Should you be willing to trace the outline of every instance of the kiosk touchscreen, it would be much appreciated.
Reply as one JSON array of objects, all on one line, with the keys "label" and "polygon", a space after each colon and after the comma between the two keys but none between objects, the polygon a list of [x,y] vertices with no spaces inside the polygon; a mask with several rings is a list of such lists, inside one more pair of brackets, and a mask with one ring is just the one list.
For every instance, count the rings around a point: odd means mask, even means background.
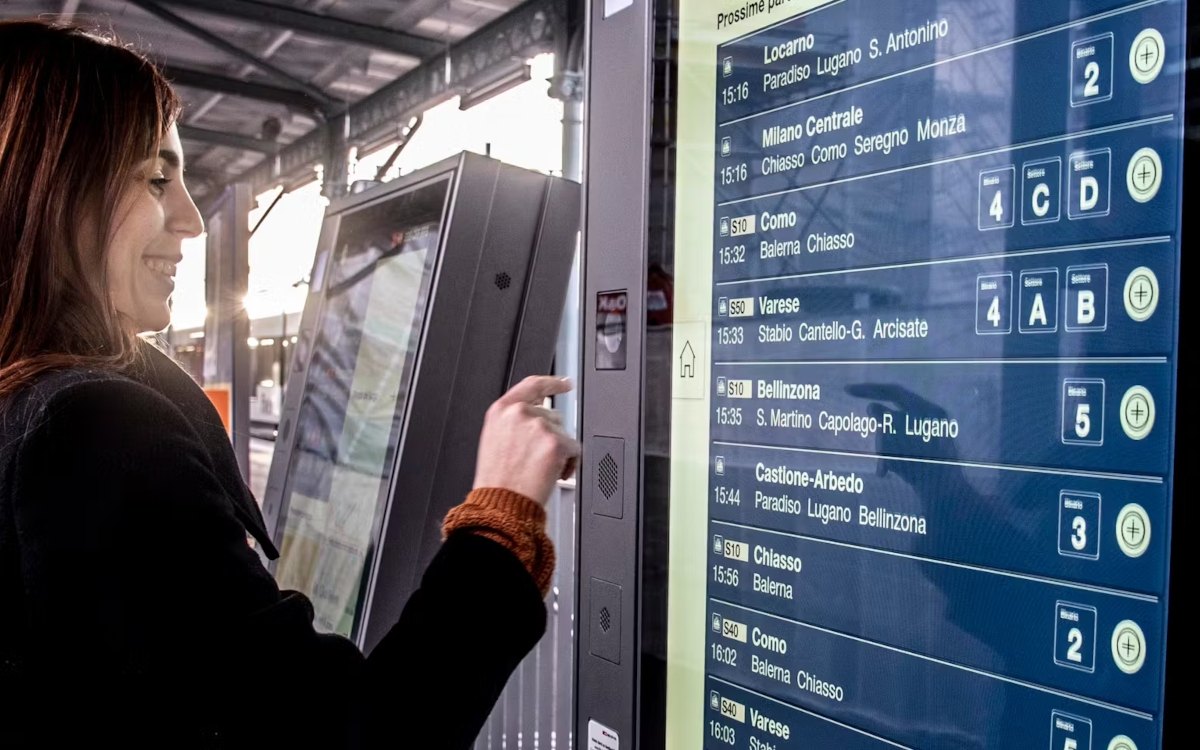
[{"label": "kiosk touchscreen", "polygon": [[458,157],[330,205],[322,230],[268,484],[263,508],[281,557],[272,566],[280,587],[304,592],[312,601],[318,630],[343,634],[369,649],[389,630],[439,544],[441,519],[471,489],[478,433],[487,407],[513,383],[527,375],[550,372],[578,229],[578,185],[471,154]]},{"label": "kiosk touchscreen", "polygon": [[[1174,530],[1182,530],[1176,443],[1179,409],[1181,231],[1185,231],[1185,108],[1187,4],[1182,0],[680,0],[673,254],[647,249],[654,118],[665,109],[650,44],[662,30],[645,0],[594,3],[591,21],[585,308],[589,317],[582,409],[585,473],[581,484],[577,732],[589,748],[1114,750],[1188,746],[1189,718],[1179,711],[1187,676],[1175,648],[1190,639],[1186,628],[1167,633]],[[645,291],[648,266],[665,264],[674,284],[670,335],[664,339]],[[656,455],[654,428],[669,436],[669,452]],[[669,428],[662,428],[656,404],[670,400]],[[614,328],[622,332],[619,358],[608,350]]]}]

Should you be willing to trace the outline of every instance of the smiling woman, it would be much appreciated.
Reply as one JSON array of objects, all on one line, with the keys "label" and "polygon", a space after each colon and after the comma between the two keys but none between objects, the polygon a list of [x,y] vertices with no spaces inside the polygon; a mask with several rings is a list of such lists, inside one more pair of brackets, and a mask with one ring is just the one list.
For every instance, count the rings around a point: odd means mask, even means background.
[{"label": "smiling woman", "polygon": [[557,479],[569,473],[579,449],[543,401],[571,387],[557,378],[527,378],[492,406],[483,419],[473,492],[445,518],[445,541],[395,624],[367,657],[345,638],[316,632],[312,601],[295,591],[281,591],[247,540],[271,560],[279,556],[239,468],[218,411],[184,371],[136,335],[166,327],[183,243],[204,228],[183,181],[184,156],[174,124],[179,102],[156,68],[130,49],[73,29],[35,22],[0,22],[0,686],[6,687],[0,717],[0,747],[77,747],[113,737],[124,747],[376,747],[463,748],[470,746],[510,675],[545,630],[544,601],[555,563],[542,509]]},{"label": "smiling woman", "polygon": [[173,291],[177,264],[182,261],[182,241],[203,233],[203,222],[183,182],[182,148],[176,128],[172,125],[165,135],[158,153],[142,163],[118,210],[118,222],[108,243],[106,258],[108,289],[114,305],[126,326],[137,332],[163,330],[170,322],[170,308],[168,301]]},{"label": "smiling woman", "polygon": [[169,281],[149,269],[142,257],[171,260],[184,236],[200,232],[200,219],[181,184],[181,147],[170,129],[181,104],[167,82],[145,59],[120,46],[76,30],[58,30],[39,23],[13,22],[0,24],[0,80],[5,84],[0,106],[0,281],[8,284],[0,304],[0,397],[48,369],[89,361],[97,365],[118,366],[131,362],[137,350],[133,333],[165,326]]}]

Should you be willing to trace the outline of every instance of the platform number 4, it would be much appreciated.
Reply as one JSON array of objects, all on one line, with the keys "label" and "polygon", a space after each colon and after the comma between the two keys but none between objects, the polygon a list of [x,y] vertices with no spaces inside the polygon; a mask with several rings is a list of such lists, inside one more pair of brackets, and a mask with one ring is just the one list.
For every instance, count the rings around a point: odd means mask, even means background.
[{"label": "platform number 4", "polygon": [[1009,166],[981,171],[979,177],[979,195],[978,228],[982,231],[1012,227],[1014,223],[1015,166]]},{"label": "platform number 4", "polygon": [[1001,190],[996,190],[990,205],[989,214],[997,223],[1002,222],[1004,217],[1004,209],[1003,194]]},{"label": "platform number 4", "polygon": [[1007,334],[1012,330],[1013,285],[1011,272],[978,275],[976,283],[977,309],[976,333],[980,335]]},{"label": "platform number 4", "polygon": [[993,296],[986,315],[987,320],[991,323],[994,328],[998,328],[1001,322],[1000,303],[1000,296]]}]

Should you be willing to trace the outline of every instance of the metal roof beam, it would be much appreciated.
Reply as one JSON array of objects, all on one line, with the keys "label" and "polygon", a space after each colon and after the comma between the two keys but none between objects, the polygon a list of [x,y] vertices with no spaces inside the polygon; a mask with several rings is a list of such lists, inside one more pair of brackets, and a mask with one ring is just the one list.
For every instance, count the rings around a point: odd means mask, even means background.
[{"label": "metal roof beam", "polygon": [[167,9],[154,0],[126,0],[130,3],[158,17],[189,34],[279,80],[293,85],[320,103],[326,113],[335,113],[345,108],[316,87],[269,63]]},{"label": "metal roof beam", "polygon": [[435,40],[412,34],[302,10],[298,8],[250,0],[166,0],[167,4],[215,15],[249,21],[283,29],[289,29],[307,36],[343,43],[359,45],[423,59],[444,49],[444,45]]},{"label": "metal roof beam", "polygon": [[199,70],[169,66],[162,66],[162,73],[175,84],[207,91],[231,95],[259,101],[273,103],[304,111],[323,113],[322,105],[306,93],[296,89],[249,81]]},{"label": "metal roof beam", "polygon": [[178,126],[180,138],[186,140],[191,140],[218,146],[223,146],[243,150],[271,154],[278,153],[281,148],[279,144],[239,134],[201,128],[182,124]]},{"label": "metal roof beam", "polygon": [[567,0],[529,0],[451,47],[448,82],[445,51],[348,108],[345,112],[282,148],[277,158],[266,160],[238,177],[261,189],[308,172],[313,165],[327,159],[331,151],[348,146],[371,143],[392,133],[397,140],[399,130],[412,116],[454,96],[494,82],[497,76],[523,66],[526,59],[542,52],[563,52],[566,48],[565,12]]}]

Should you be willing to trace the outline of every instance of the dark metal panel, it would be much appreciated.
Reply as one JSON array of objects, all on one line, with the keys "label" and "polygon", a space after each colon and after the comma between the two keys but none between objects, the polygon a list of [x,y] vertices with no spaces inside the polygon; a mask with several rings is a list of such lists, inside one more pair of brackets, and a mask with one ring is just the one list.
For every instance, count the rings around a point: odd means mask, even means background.
[{"label": "dark metal panel", "polygon": [[[636,0],[606,16],[606,2],[591,2],[589,21],[584,248],[584,307],[581,432],[585,447],[583,476],[599,476],[601,453],[590,449],[599,435],[624,440],[624,462],[618,478],[625,500],[621,519],[593,513],[602,495],[595,483],[580,482],[577,594],[577,664],[576,743],[585,744],[590,720],[617,732],[622,748],[636,748],[639,653],[640,473],[642,446],[641,400],[643,389],[648,192],[650,154],[652,9],[649,0]],[[596,369],[597,294],[628,289],[626,330],[627,357],[625,369]],[[596,595],[620,598],[619,645],[593,643],[593,632],[603,633],[602,624],[589,621],[602,615],[604,607],[592,606]]]},{"label": "dark metal panel", "polygon": [[[492,162],[490,181],[477,171],[465,179],[461,165],[451,189],[451,204],[442,225],[441,251],[428,304],[428,311],[410,391],[405,433],[400,445],[401,459],[392,480],[392,502],[387,510],[369,588],[366,617],[359,643],[368,654],[395,623],[413,589],[419,572],[420,538],[425,527],[444,435],[452,418],[454,385],[447,375],[457,372],[472,295],[499,163]],[[395,496],[399,487],[408,500],[396,501]],[[460,213],[458,207],[471,207]]]},{"label": "dark metal panel", "polygon": [[292,30],[311,37],[375,48],[419,58],[425,58],[439,51],[442,46],[435,40],[413,34],[361,23],[356,21],[314,13],[297,8],[252,0],[166,0],[167,4],[221,16],[246,20],[278,28]]},{"label": "dark metal panel", "polygon": [[[396,530],[401,536],[388,536],[383,543],[384,554],[402,538],[406,555],[419,548],[419,556],[408,572],[409,583],[397,580],[384,590],[390,598],[404,601],[416,586],[418,577],[441,546],[441,526],[445,513],[460,502],[471,489],[476,446],[486,410],[507,388],[512,343],[517,336],[523,291],[529,279],[531,258],[547,177],[503,165],[496,172],[495,161],[466,153],[460,176],[463,191],[476,176],[493,175],[494,189],[489,201],[464,205],[455,212],[453,222],[477,213],[486,226],[476,267],[464,272],[462,280],[443,278],[437,290],[442,310],[451,304],[465,327],[457,360],[451,368],[431,370],[451,386],[455,395],[442,425],[412,422],[409,430],[417,429],[423,440],[433,440],[425,425],[441,431],[436,458],[418,463],[419,470],[434,475],[428,502],[423,514],[411,516],[412,523]],[[554,341],[553,334],[537,342],[548,364]],[[381,583],[385,573],[403,569],[380,563]],[[462,287],[461,292],[445,296],[450,284]],[[442,314],[434,301],[434,315]],[[565,271],[558,284],[566,284]]]},{"label": "dark metal panel", "polygon": [[577,531],[578,493],[575,486],[561,493],[556,541],[559,561],[554,584],[557,599],[555,613],[555,681],[552,738],[555,748],[572,747],[575,697],[575,636]]},{"label": "dark metal panel", "polygon": [[[566,181],[550,181],[547,185],[542,216],[542,225],[538,227],[530,280],[526,287],[510,371],[510,385],[529,375],[550,373],[553,353],[548,353],[539,346],[523,346],[525,339],[538,342],[557,337],[566,300],[567,286],[559,282],[569,278],[573,261],[574,239],[579,230],[582,194],[579,184]],[[572,238],[572,252],[564,252],[561,243],[564,237]]]},{"label": "dark metal panel", "polygon": [[247,151],[253,151],[271,154],[278,152],[280,146],[278,144],[239,134],[200,128],[195,126],[180,124],[178,127],[180,138],[209,144],[229,147]]},{"label": "dark metal panel", "polygon": [[284,105],[299,110],[321,112],[322,108],[320,103],[301,90],[239,79],[199,70],[169,66],[160,66],[164,75],[176,85],[185,86],[212,92],[222,93],[260,101]]}]

